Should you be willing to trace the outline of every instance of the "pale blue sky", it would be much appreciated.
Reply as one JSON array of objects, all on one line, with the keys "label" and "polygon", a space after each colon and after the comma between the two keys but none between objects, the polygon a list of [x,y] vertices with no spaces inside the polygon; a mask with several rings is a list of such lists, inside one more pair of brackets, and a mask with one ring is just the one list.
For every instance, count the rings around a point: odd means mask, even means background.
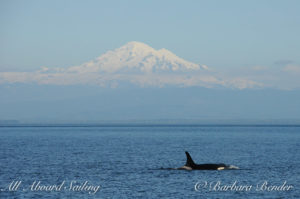
[{"label": "pale blue sky", "polygon": [[233,1],[142,1],[59,1],[31,1],[1,0],[0,5],[0,71],[25,70],[33,70],[42,66],[55,67],[66,67],[82,63],[92,59],[107,51],[118,47],[130,41],[142,41],[155,48],[166,48],[185,59],[196,63],[200,63],[219,68],[261,66],[272,66],[276,61],[287,60],[300,64],[300,1],[295,0],[279,1],[272,0],[266,1],[241,1],[237,0]]}]

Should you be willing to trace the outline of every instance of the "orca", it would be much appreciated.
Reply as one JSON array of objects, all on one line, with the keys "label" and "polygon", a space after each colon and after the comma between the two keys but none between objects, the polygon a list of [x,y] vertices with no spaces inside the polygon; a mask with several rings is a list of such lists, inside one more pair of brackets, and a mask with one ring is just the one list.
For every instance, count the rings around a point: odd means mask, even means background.
[{"label": "orca", "polygon": [[218,164],[195,164],[189,153],[186,151],[185,153],[187,158],[186,163],[184,166],[179,168],[179,169],[186,170],[217,170],[234,169],[239,169],[238,167],[231,165],[227,165],[222,163]]}]

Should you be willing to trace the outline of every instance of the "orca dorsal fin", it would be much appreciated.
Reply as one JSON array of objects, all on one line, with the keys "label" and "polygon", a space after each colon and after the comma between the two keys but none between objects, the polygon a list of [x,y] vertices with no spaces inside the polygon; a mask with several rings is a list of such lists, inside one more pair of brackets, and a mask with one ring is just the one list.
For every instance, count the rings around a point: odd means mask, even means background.
[{"label": "orca dorsal fin", "polygon": [[185,154],[186,152],[186,156],[187,158],[185,166],[187,166],[191,167],[195,165],[195,164],[189,153],[186,151]]}]

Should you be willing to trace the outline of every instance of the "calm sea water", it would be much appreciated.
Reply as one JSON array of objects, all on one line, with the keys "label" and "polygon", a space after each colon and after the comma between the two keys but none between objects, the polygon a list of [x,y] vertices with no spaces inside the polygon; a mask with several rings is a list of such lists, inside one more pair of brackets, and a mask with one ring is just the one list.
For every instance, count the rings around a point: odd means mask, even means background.
[{"label": "calm sea water", "polygon": [[[0,127],[0,198],[300,198],[300,126],[131,126],[99,127],[88,126],[86,127]],[[224,163],[238,166],[240,170],[208,171],[188,171],[167,169],[183,166],[186,159],[184,151],[189,151],[195,162],[200,163]],[[289,191],[285,190],[265,190],[266,187],[277,186],[293,186]],[[241,186],[253,186],[248,190],[240,191],[228,188],[224,190],[226,186],[236,187]],[[61,185],[61,189],[49,191],[38,190],[38,187],[42,188]],[[257,186],[261,188],[263,182],[268,184],[261,189],[257,190]],[[40,183],[37,187],[32,186],[33,182]],[[11,189],[18,187],[15,191],[9,190],[9,184]],[[19,186],[15,186],[18,182],[21,182]]]}]

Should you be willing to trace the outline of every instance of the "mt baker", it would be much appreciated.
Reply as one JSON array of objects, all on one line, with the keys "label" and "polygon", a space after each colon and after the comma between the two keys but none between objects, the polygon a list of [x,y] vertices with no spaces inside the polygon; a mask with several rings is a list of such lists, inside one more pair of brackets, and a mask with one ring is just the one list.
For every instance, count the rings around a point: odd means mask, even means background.
[{"label": "mt baker", "polygon": [[207,69],[207,66],[200,66],[196,64],[186,61],[178,57],[171,52],[165,49],[156,50],[145,44],[140,42],[136,42],[132,41],[121,47],[112,51],[109,51],[92,61],[86,63],[82,65],[69,68],[69,71],[84,72],[98,72],[119,73],[130,72],[153,73],[171,71],[190,71],[199,70],[202,68]]},{"label": "mt baker", "polygon": [[200,65],[182,59],[166,49],[156,50],[143,43],[132,41],[121,47],[106,53],[93,60],[77,66],[73,66],[66,68],[54,68],[42,67],[41,70],[30,72],[0,72],[0,84],[11,83],[30,83],[62,85],[74,85],[83,84],[98,85],[104,87],[117,87],[122,84],[127,83],[133,84],[144,87],[146,86],[159,87],[170,85],[182,87],[191,86],[211,87],[220,86],[240,88],[240,89],[255,86],[259,84],[252,81],[241,79],[232,79],[228,80],[217,77],[206,65]]}]

